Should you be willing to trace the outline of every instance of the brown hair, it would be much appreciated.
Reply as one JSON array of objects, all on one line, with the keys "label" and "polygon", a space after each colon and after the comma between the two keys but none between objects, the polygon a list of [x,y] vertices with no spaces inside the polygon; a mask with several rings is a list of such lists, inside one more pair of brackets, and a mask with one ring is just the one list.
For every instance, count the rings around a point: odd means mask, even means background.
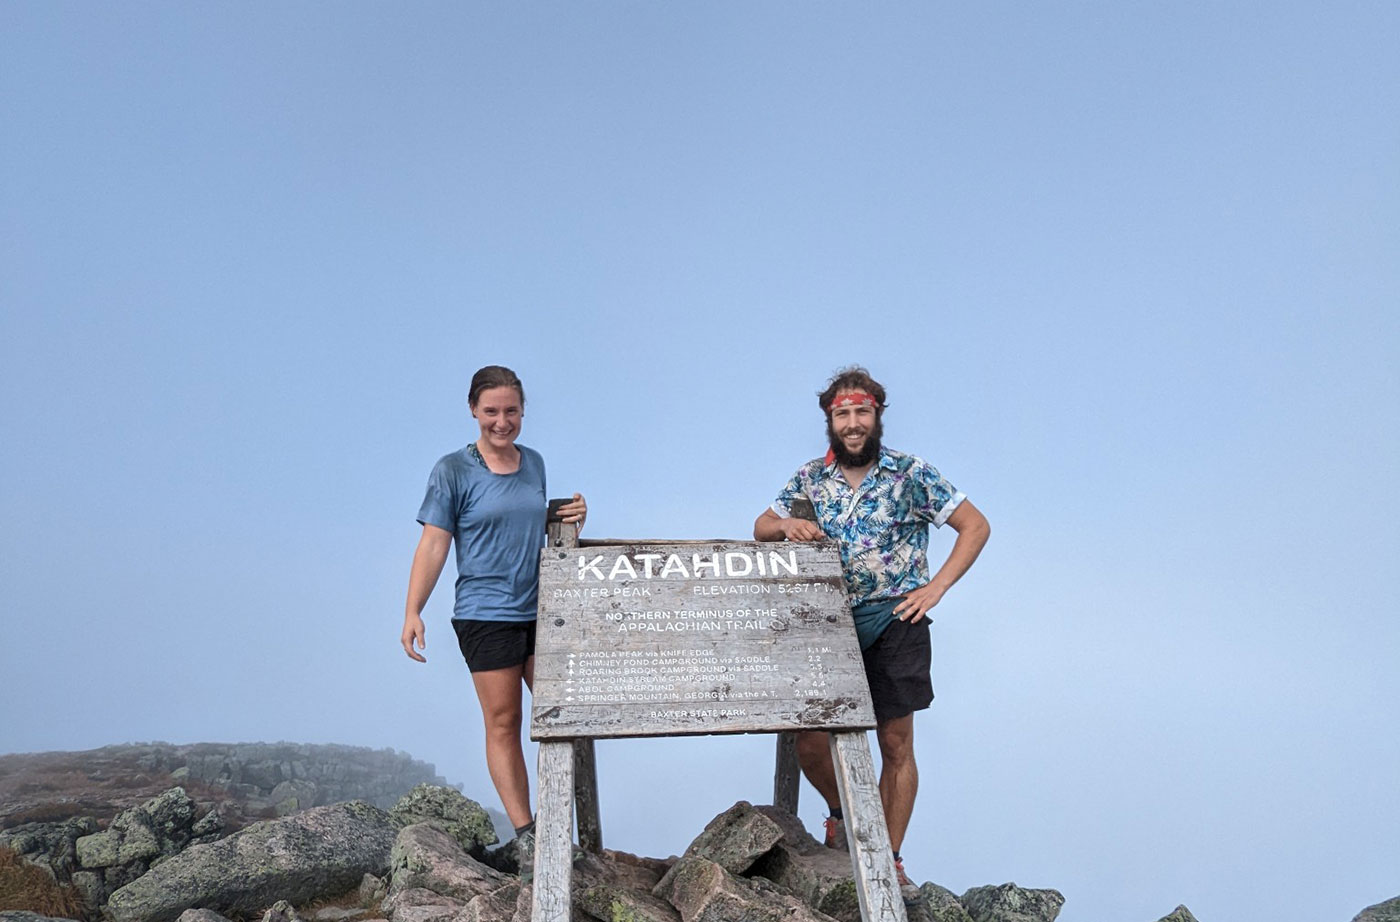
[{"label": "brown hair", "polygon": [[516,374],[505,366],[489,365],[480,369],[474,374],[469,388],[468,401],[469,407],[475,408],[483,391],[489,389],[500,387],[514,387],[519,393],[522,406],[526,402],[522,383]]},{"label": "brown hair", "polygon": [[829,381],[826,389],[818,394],[819,404],[824,413],[829,413],[831,405],[838,393],[842,391],[862,391],[874,397],[878,406],[878,412],[882,413],[886,405],[886,393],[882,385],[873,379],[864,367],[853,365],[838,370]]}]

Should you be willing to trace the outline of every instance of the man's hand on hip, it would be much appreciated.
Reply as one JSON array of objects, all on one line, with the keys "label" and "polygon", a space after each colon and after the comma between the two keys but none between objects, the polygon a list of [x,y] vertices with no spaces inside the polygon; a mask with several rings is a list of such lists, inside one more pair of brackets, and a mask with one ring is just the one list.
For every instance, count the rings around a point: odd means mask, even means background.
[{"label": "man's hand on hip", "polygon": [[926,615],[941,599],[945,593],[946,589],[940,589],[929,583],[907,593],[904,599],[895,606],[893,612],[900,620],[916,623],[923,619]]}]

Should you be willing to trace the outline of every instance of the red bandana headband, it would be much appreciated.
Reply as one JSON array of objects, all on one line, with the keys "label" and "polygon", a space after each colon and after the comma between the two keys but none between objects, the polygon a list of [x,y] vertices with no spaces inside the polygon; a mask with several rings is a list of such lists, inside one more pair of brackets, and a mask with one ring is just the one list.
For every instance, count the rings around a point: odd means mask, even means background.
[{"label": "red bandana headband", "polygon": [[[851,392],[842,394],[835,398],[828,409],[828,413],[836,408],[846,406],[879,406],[878,401],[870,394],[863,392]],[[835,452],[829,449],[825,457],[825,463],[830,466],[836,459]]]},{"label": "red bandana headband", "polygon": [[878,406],[878,402],[872,395],[862,392],[849,392],[837,396],[830,405],[828,412],[836,408],[846,406]]}]

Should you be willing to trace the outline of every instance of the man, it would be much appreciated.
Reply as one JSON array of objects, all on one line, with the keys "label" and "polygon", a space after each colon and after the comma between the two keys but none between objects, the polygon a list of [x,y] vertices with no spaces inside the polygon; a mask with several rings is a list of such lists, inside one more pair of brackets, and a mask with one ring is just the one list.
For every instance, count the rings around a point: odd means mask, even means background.
[{"label": "man", "polygon": [[[976,559],[991,533],[987,519],[931,465],[916,457],[889,449],[881,444],[885,389],[860,366],[839,371],[817,397],[826,418],[830,449],[825,457],[802,466],[753,525],[756,540],[838,541],[846,586],[873,700],[882,765],[879,787],[900,886],[907,896],[913,885],[904,871],[900,850],[912,813],[918,782],[913,743],[913,712],[927,708],[933,697],[930,674],[931,652],[927,614]],[[798,735],[798,758],[805,776],[827,801],[826,845],[844,849],[847,837],[826,733],[805,732]],[[930,580],[927,556],[929,524],[952,526],[958,537],[944,562]],[[815,509],[817,522],[792,517],[793,499],[807,497]]]}]

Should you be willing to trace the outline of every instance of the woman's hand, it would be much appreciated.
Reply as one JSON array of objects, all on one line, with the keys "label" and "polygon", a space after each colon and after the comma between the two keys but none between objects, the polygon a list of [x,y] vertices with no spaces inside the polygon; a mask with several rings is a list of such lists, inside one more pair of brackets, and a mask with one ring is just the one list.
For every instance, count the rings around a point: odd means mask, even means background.
[{"label": "woman's hand", "polygon": [[587,507],[586,502],[580,493],[573,493],[572,501],[558,508],[557,513],[562,522],[576,524],[576,529],[580,532],[587,515]]},{"label": "woman's hand", "polygon": [[419,652],[425,648],[425,626],[420,615],[408,614],[405,618],[404,626],[401,636],[401,643],[406,654],[412,659],[419,662],[426,662],[425,657]]}]

